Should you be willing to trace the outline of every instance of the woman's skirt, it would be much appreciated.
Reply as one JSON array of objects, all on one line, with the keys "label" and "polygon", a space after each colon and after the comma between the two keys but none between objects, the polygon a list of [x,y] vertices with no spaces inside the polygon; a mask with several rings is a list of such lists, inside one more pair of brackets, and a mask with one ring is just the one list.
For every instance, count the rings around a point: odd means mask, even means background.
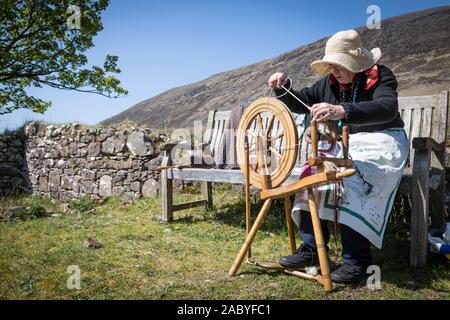
[{"label": "woman's skirt", "polygon": [[[365,237],[378,248],[382,247],[383,237],[396,194],[408,156],[409,148],[409,142],[404,130],[395,128],[382,131],[368,133],[364,132],[349,135],[349,154],[357,171],[353,176],[344,179],[341,184],[334,183],[314,188],[320,218],[345,224]],[[296,195],[292,213],[293,220],[299,227],[300,223],[300,210],[309,211],[307,191],[302,191]],[[342,147],[339,142],[333,151],[321,156],[342,157]],[[315,167],[311,167],[305,164],[301,172],[301,178],[315,173]]]}]

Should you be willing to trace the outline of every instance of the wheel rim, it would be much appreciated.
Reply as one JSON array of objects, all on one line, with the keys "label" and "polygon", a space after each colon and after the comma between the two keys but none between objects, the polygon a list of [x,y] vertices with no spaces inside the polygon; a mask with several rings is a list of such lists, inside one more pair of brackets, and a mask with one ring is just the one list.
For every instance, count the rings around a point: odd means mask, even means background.
[{"label": "wheel rim", "polygon": [[[244,155],[245,157],[245,137],[247,136],[249,143],[250,164],[249,168],[251,184],[260,189],[264,189],[263,178],[263,173],[269,176],[270,183],[270,187],[274,188],[279,186],[288,178],[294,167],[297,159],[298,151],[298,138],[297,129],[291,113],[287,107],[280,101],[275,98],[260,98],[252,103],[245,111],[241,119],[237,135],[237,152],[238,162],[242,171],[245,172]],[[256,142],[260,138],[263,142],[264,163],[260,163],[257,159],[256,154]]]}]

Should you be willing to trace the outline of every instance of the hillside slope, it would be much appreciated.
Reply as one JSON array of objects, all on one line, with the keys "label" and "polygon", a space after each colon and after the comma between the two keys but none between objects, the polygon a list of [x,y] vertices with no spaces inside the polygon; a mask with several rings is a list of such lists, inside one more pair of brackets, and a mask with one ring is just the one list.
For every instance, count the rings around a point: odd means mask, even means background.
[{"label": "hillside slope", "polygon": [[[168,127],[192,127],[194,120],[206,119],[210,109],[224,110],[230,109],[239,104],[247,105],[257,98],[268,95],[267,79],[275,71],[285,71],[292,77],[296,88],[309,85],[319,79],[311,70],[310,63],[323,56],[327,37],[315,42],[285,53],[280,56],[230,71],[217,74],[199,82],[172,89],[139,103],[101,123],[105,125],[111,125],[128,119],[142,125],[154,128],[162,128],[166,119]],[[400,95],[418,95],[435,93],[445,89],[450,89],[450,6],[444,6],[382,20],[381,30],[369,30],[365,26],[357,29],[362,37],[364,45],[368,48],[381,47],[383,56],[380,62],[393,70],[398,78]]]}]

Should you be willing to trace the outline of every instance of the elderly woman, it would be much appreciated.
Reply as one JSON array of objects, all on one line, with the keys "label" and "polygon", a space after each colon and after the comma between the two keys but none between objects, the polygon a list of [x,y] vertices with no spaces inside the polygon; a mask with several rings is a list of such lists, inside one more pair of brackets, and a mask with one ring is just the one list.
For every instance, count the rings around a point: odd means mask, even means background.
[{"label": "elderly woman", "polygon": [[[342,246],[343,265],[332,273],[331,277],[334,282],[349,283],[360,281],[366,275],[366,269],[372,262],[370,243],[380,248],[389,214],[408,154],[408,142],[398,110],[397,91],[397,81],[391,70],[377,63],[382,55],[379,47],[369,51],[363,48],[359,34],[353,30],[337,32],[327,41],[324,59],[312,62],[313,70],[324,77],[310,87],[304,88],[298,91],[292,90],[292,84],[285,73],[279,72],[272,75],[268,82],[279,98],[295,113],[311,113],[311,118],[317,121],[332,120],[337,126],[348,125],[350,133],[350,154],[358,173],[343,181],[343,195],[337,203],[333,203],[334,185],[316,188],[325,242],[330,238],[326,220],[339,220]],[[280,258],[278,263],[289,268],[303,268],[319,264],[311,220],[303,193],[296,196],[292,217],[299,226],[303,243],[295,254]],[[310,112],[293,95],[313,107]],[[339,143],[333,155],[337,155],[341,151]],[[287,93],[283,87],[291,93]]]}]

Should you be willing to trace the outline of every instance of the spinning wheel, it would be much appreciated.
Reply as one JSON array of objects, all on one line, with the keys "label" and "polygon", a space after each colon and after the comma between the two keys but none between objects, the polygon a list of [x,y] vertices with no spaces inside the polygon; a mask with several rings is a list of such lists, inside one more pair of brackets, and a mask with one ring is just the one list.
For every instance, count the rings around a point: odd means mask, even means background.
[{"label": "spinning wheel", "polygon": [[[290,112],[282,102],[274,98],[261,98],[252,103],[245,111],[240,123],[237,136],[237,157],[242,171],[245,171],[245,142],[247,139],[249,146],[249,164],[250,180],[251,184],[260,189],[271,187],[274,188],[282,184],[289,176],[296,163],[298,149],[298,138],[296,126]],[[258,155],[257,150],[263,150]],[[266,186],[267,181],[271,184]]]},{"label": "spinning wheel", "polygon": [[[313,187],[337,181],[354,174],[352,163],[348,158],[348,127],[343,127],[342,142],[344,153],[344,159],[319,157],[318,142],[320,138],[332,147],[336,144],[338,136],[326,122],[319,124],[330,130],[330,134],[325,134],[318,132],[318,125],[315,121],[311,121],[309,132],[312,153],[308,160],[309,165],[317,167],[317,173],[311,176],[306,177],[286,186],[281,185],[289,176],[296,163],[298,148],[298,138],[296,125],[288,108],[280,101],[274,98],[261,98],[252,103],[243,114],[237,135],[237,149],[238,161],[246,179],[246,227],[247,237],[229,272],[229,276],[234,276],[237,272],[247,253],[247,262],[257,266],[274,269],[305,278],[314,279],[323,285],[326,291],[331,291],[333,287],[331,281],[327,255],[324,243],[316,201],[313,191]],[[291,217],[291,204],[288,197],[305,188],[308,192],[308,200],[320,264],[321,274],[311,275],[301,271],[287,269],[275,262],[257,262],[251,260],[251,244],[255,237],[257,232],[270,208],[271,202],[275,199],[283,197],[291,252],[296,252],[295,239]],[[250,183],[261,190],[260,197],[266,201],[250,229]],[[337,169],[342,166],[344,170]]]}]

